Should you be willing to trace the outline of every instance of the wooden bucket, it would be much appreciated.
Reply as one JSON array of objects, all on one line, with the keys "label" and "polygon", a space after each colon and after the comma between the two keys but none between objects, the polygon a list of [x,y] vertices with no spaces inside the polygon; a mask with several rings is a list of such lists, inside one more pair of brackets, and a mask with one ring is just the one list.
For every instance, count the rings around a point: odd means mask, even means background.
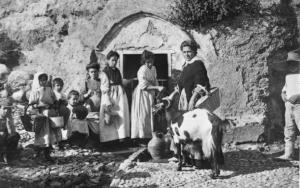
[{"label": "wooden bucket", "polygon": [[212,112],[216,110],[216,109],[220,107],[220,96],[219,89],[217,88],[212,88],[210,92],[210,95],[208,96],[201,97],[196,103],[195,108],[203,108],[208,110]]}]

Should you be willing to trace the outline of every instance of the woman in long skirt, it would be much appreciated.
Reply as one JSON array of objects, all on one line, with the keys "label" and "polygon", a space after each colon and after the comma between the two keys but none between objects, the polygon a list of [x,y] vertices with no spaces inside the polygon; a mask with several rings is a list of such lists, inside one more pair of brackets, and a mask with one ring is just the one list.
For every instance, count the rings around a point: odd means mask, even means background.
[{"label": "woman in long skirt", "polygon": [[132,120],[131,129],[131,138],[136,139],[140,139],[141,142],[146,141],[152,138],[153,127],[153,123],[152,106],[154,101],[155,91],[160,91],[164,90],[162,86],[158,86],[157,75],[155,66],[153,66],[154,60],[154,54],[151,52],[146,50],[142,53],[141,62],[142,66],[139,69],[137,75],[138,80],[138,84],[133,93],[132,101],[131,122]]},{"label": "woman in long skirt", "polygon": [[101,125],[100,128],[101,142],[116,141],[116,140],[123,141],[130,136],[130,122],[128,102],[127,96],[124,89],[122,85],[122,79],[121,74],[119,70],[116,66],[119,58],[119,54],[114,51],[110,51],[107,55],[108,64],[103,71],[107,76],[109,80],[109,86],[110,88],[109,97],[112,104],[110,109],[108,113],[111,115],[110,122],[107,122]]}]

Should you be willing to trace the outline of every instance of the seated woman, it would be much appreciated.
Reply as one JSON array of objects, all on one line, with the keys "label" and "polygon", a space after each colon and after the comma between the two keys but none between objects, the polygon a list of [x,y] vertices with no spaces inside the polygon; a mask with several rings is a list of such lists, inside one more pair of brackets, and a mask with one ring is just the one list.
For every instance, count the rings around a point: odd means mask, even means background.
[{"label": "seated woman", "polygon": [[178,110],[192,110],[201,91],[206,91],[202,94],[208,94],[210,90],[210,86],[209,79],[207,75],[207,71],[203,63],[200,58],[196,56],[197,54],[197,45],[194,41],[189,40],[182,42],[180,48],[183,54],[185,61],[183,65],[183,69],[178,82],[178,88],[180,92],[180,96]]}]

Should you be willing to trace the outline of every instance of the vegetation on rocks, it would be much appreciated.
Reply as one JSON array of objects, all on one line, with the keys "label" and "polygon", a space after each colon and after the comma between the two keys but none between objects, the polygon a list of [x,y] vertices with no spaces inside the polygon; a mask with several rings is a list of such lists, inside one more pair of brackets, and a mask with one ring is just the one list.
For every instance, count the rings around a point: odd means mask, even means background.
[{"label": "vegetation on rocks", "polygon": [[255,13],[259,11],[259,1],[255,0],[196,0],[192,1],[186,0],[176,0],[174,5],[172,7],[171,20],[180,25],[186,28],[191,28],[191,29],[210,24],[216,23],[228,18],[231,18],[242,13],[242,12],[246,12],[251,14]]}]

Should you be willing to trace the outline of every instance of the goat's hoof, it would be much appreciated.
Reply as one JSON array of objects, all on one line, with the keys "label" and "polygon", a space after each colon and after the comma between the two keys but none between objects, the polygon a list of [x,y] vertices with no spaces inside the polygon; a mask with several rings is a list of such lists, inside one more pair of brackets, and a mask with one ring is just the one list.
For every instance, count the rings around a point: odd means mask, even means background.
[{"label": "goat's hoof", "polygon": [[177,167],[177,171],[182,171],[182,167],[180,166],[181,167]]},{"label": "goat's hoof", "polygon": [[216,179],[220,176],[218,175],[219,174],[214,173],[210,174],[210,176],[212,179]]}]

